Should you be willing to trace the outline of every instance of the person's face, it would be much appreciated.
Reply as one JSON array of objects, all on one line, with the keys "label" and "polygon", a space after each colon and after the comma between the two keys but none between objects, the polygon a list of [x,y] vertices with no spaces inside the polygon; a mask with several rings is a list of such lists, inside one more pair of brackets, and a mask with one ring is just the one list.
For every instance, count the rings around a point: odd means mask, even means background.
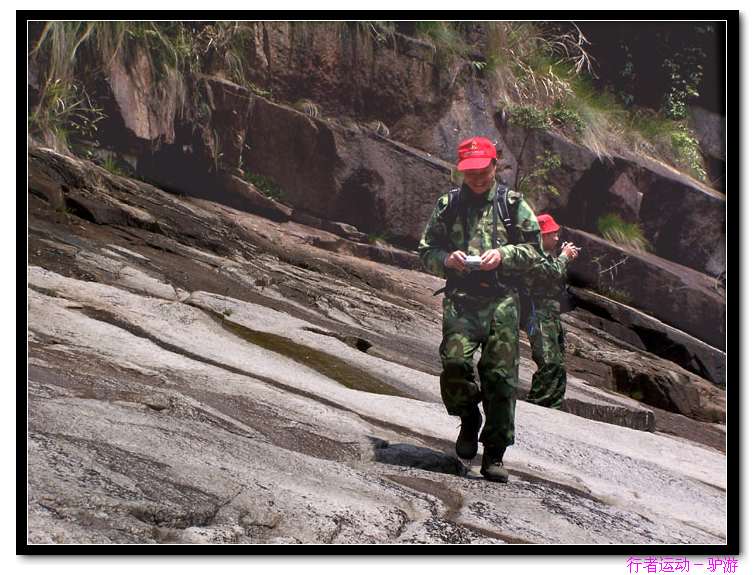
[{"label": "person's face", "polygon": [[495,162],[491,160],[490,164],[487,167],[475,170],[466,170],[462,172],[464,176],[464,182],[469,189],[476,194],[481,194],[485,193],[491,188],[495,175],[496,166]]},{"label": "person's face", "polygon": [[542,234],[542,239],[543,249],[547,252],[553,251],[556,247],[558,243],[559,239],[559,231],[556,231]]}]

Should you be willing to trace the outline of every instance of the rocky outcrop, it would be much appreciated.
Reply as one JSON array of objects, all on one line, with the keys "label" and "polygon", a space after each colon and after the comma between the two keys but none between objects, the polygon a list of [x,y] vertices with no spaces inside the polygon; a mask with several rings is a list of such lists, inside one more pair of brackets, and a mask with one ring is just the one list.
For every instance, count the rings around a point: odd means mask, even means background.
[{"label": "rocky outcrop", "polygon": [[[562,165],[548,177],[559,195],[543,194],[527,198],[537,211],[550,211],[567,226],[594,233],[599,216],[612,211],[641,225],[656,255],[719,278],[725,270],[724,199],[721,194],[656,162],[637,156],[601,156],[555,132],[536,130],[530,133],[504,119],[484,79],[463,59],[434,52],[431,45],[396,32],[388,34],[375,23],[333,23],[259,22],[246,25],[246,86],[231,83],[218,61],[203,74],[182,78],[170,73],[157,85],[157,72],[143,47],[108,60],[108,78],[91,93],[100,93],[108,116],[98,137],[116,153],[134,156],[137,176],[171,191],[203,197],[221,188],[214,173],[242,177],[245,170],[274,178],[288,197],[290,206],[325,220],[346,222],[365,234],[384,235],[404,248],[414,249],[436,197],[449,187],[448,176],[458,140],[475,132],[497,140],[504,156],[503,180],[530,171],[545,150],[559,155]],[[716,154],[714,130],[705,129],[705,148]],[[32,73],[31,85],[39,83]]]},{"label": "rocky outcrop", "polygon": [[[250,254],[253,248],[246,243],[239,244],[234,238],[248,238],[251,233],[286,261],[295,261],[310,267],[316,262],[317,269],[345,278],[360,277],[373,289],[383,289],[392,284],[384,279],[385,271],[378,273],[354,268],[354,256],[409,269],[421,269],[416,255],[389,248],[358,243],[325,231],[317,231],[292,221],[287,222],[285,232],[270,236],[270,223],[246,230],[219,224],[224,212],[219,212],[204,222],[185,209],[181,200],[146,184],[114,176],[88,162],[79,161],[47,150],[34,149],[31,155],[30,166],[31,172],[30,183],[32,192],[52,199],[51,205],[65,205],[71,215],[105,226],[113,225],[142,230],[149,235],[149,241],[162,249],[177,250],[172,240],[189,237],[198,247],[215,250],[222,254]],[[297,283],[289,285],[288,274],[277,274],[255,276],[253,283],[270,292],[274,284],[290,297],[295,293],[310,305],[323,306],[337,319],[350,307],[350,297],[324,295],[329,289],[317,282],[303,287]],[[635,370],[625,385],[626,390],[634,387],[636,381],[653,381],[656,374],[669,370],[668,364],[654,366],[649,356],[637,362]],[[607,372],[593,363],[582,377],[600,386],[615,390],[619,388],[613,367]],[[423,356],[429,372],[437,373],[437,331],[434,336],[426,336],[420,353],[416,343],[408,346]],[[623,337],[637,350],[645,349],[643,339],[651,341],[642,330],[632,331],[633,322],[626,322],[625,333],[632,333],[636,341]],[[437,307],[440,299],[430,296],[442,284],[442,280],[435,277],[430,285],[415,290],[422,290],[428,306]],[[298,251],[282,248],[288,236],[300,244],[297,250],[310,245],[314,251],[302,259],[293,255]],[[316,247],[344,255],[335,264],[326,262]],[[115,268],[109,266],[81,271],[86,277],[98,277],[98,268],[106,271],[104,278],[109,278]],[[707,367],[711,365],[704,354],[689,343],[689,353]],[[604,332],[615,333],[618,323],[612,321],[603,323],[603,340],[609,336]],[[373,303],[378,318],[390,317],[394,314]],[[671,411],[680,411],[665,399],[660,404]],[[622,318],[621,307],[613,310],[614,319]],[[410,316],[399,314],[394,321],[404,322]],[[403,288],[397,291],[397,297],[404,299],[407,295]],[[584,308],[599,311],[588,302],[583,301]],[[334,226],[334,231],[347,232],[350,228]],[[685,370],[680,370],[681,375],[675,379],[689,378]],[[626,347],[619,346],[615,354],[618,358]],[[574,265],[591,252],[586,249]],[[677,337],[674,341],[680,346],[685,339]],[[592,324],[601,319],[593,316]],[[360,318],[356,323],[363,323],[366,318]],[[430,327],[424,333],[434,333]],[[652,320],[647,317],[643,326]],[[318,219],[318,227],[325,227]],[[589,409],[578,413],[588,414]],[[239,288],[243,294],[247,288]]]},{"label": "rocky outcrop", "polygon": [[720,275],[725,268],[725,199],[723,195],[686,176],[640,156],[602,158],[582,145],[576,144],[557,134],[543,130],[533,130],[529,134],[524,129],[507,124],[501,128],[504,140],[514,155],[514,172],[517,168],[516,160],[522,152],[518,168],[522,174],[533,170],[537,163],[537,157],[546,151],[559,155],[562,166],[551,171],[547,180],[558,190],[558,195],[538,194],[527,198],[537,212],[551,212],[563,224],[592,233],[596,232],[598,219],[607,213],[618,213],[626,222],[638,222],[656,255],[715,277]]},{"label": "rocky outcrop", "polygon": [[718,114],[697,106],[690,106],[689,113],[692,128],[699,142],[705,165],[706,171],[712,187],[721,192],[725,192],[724,187],[725,183],[724,178],[726,163],[725,138],[725,119]]},{"label": "rocky outcrop", "polygon": [[433,47],[426,43],[399,33],[382,34],[374,22],[322,23],[316,26],[293,22],[255,22],[256,38],[248,57],[251,77],[258,85],[272,91],[275,98],[293,103],[303,99],[313,100],[328,113],[356,117],[366,122],[378,120],[390,126],[406,115],[430,117],[448,105],[447,94],[459,73],[460,61],[437,67]]},{"label": "rocky outcrop", "polygon": [[[118,57],[113,57],[105,64],[109,66],[106,80],[110,88],[115,108],[108,110],[108,116],[121,121],[125,130],[131,134],[132,138],[146,143],[153,142],[173,143],[175,139],[175,120],[182,102],[183,80],[176,71],[164,71],[158,75],[151,58],[145,47],[136,45],[127,57],[122,51]],[[116,133],[108,133],[105,138],[114,138]]]},{"label": "rocky outcrop", "polygon": [[250,128],[248,147],[244,160],[249,169],[272,178],[284,189],[291,204],[318,217],[345,222],[355,226],[362,232],[386,234],[400,245],[415,248],[438,196],[451,187],[449,179],[451,166],[434,159],[427,154],[374,134],[343,128],[334,123],[313,118],[291,108],[259,98],[255,100]]},{"label": "rocky outcrop", "polygon": [[[723,474],[712,476],[708,470],[723,468],[723,455],[673,439],[629,430],[609,432],[588,420],[523,404],[518,411],[520,432],[516,448],[507,453],[512,480],[505,488],[480,481],[477,473],[464,477],[455,458],[448,456],[457,428],[439,404],[349,389],[333,379],[223,330],[203,311],[180,303],[133,295],[117,289],[64,279],[32,268],[30,302],[32,343],[29,390],[29,541],[33,543],[343,543],[682,542],[717,543],[726,539]],[[281,329],[285,317],[226,298],[196,293],[230,311],[243,324]]]},{"label": "rocky outcrop", "polygon": [[[34,542],[595,543],[720,543],[726,539],[725,421],[725,196],[644,156],[600,156],[557,132],[523,130],[505,122],[486,80],[470,63],[375,23],[246,23],[240,74],[230,74],[222,53],[206,45],[202,72],[185,76],[158,68],[138,41],[105,62],[78,62],[76,70],[104,70],[79,79],[106,114],[88,156],[125,161],[138,180],[116,175],[92,163],[29,144],[29,538]],[[449,189],[457,141],[474,133],[496,140],[503,156],[502,180],[531,170],[544,150],[558,154],[562,164],[549,178],[559,193],[528,197],[535,210],[552,212],[583,251],[570,270],[579,307],[565,316],[569,378],[564,412],[519,403],[517,443],[507,451],[513,479],[505,489],[481,482],[452,456],[457,421],[445,414],[437,391],[440,298],[431,296],[444,282],[421,272],[415,246],[439,194]],[[643,227],[653,253],[632,251],[595,237],[597,219],[610,211]],[[714,185],[725,160],[714,119],[693,110],[693,120]],[[525,398],[534,369],[524,337],[518,395]],[[39,69],[29,68],[30,99],[40,98]]]},{"label": "rocky outcrop", "polygon": [[581,255],[569,266],[569,278],[574,285],[591,288],[613,299],[618,299],[653,316],[664,323],[681,330],[720,350],[725,350],[725,297],[719,290],[716,280],[706,275],[660,258],[655,255],[621,247],[612,243],[581,231],[564,228],[564,237],[582,247]]},{"label": "rocky outcrop", "polygon": [[572,315],[620,339],[641,350],[645,350],[655,355],[672,361],[683,368],[704,378],[720,386],[725,386],[726,354],[719,350],[691,336],[631,307],[615,301],[591,291],[571,286],[570,291],[580,309],[573,311]]},{"label": "rocky outcrop", "polygon": [[[317,249],[304,238],[330,234],[291,220],[273,221],[206,200],[174,196],[146,183],[116,177],[90,163],[42,150],[31,150],[29,237],[29,542],[257,542],[409,543],[414,542],[720,542],[726,538],[724,503],[726,483],[722,453],[698,443],[648,432],[655,426],[653,409],[634,400],[572,380],[566,408],[622,426],[520,403],[517,408],[517,443],[506,452],[512,481],[504,487],[480,481],[475,460],[467,477],[452,452],[458,423],[444,412],[437,388],[438,299],[430,295],[443,281],[424,274]],[[58,209],[47,198],[87,200],[86,210]],[[533,363],[523,356],[522,383],[525,388]],[[710,425],[696,420],[698,432]]]},{"label": "rocky outcrop", "polygon": [[[724,391],[712,383],[690,372],[680,368],[670,361],[658,357],[626,343],[622,340],[611,336],[609,332],[593,327],[594,322],[583,320],[585,313],[570,313],[561,317],[567,333],[568,352],[580,360],[579,377],[601,388],[619,392],[645,404],[673,413],[681,414],[698,421],[724,423],[726,415]],[[601,373],[595,368],[595,364],[610,368],[609,373]],[[567,360],[567,368],[576,362]]]},{"label": "rocky outcrop", "polygon": [[725,196],[696,182],[687,176],[670,173],[667,168],[658,167],[644,171],[643,199],[640,212],[643,229],[656,255],[681,264],[715,277],[721,275],[726,268],[726,237],[725,233],[726,219]]}]

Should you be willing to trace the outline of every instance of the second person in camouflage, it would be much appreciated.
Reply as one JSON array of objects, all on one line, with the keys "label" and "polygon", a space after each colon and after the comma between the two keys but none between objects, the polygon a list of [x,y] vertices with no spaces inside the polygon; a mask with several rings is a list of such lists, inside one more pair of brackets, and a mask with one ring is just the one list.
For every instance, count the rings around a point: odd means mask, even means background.
[{"label": "second person in camouflage", "polygon": [[532,351],[532,356],[538,368],[533,375],[530,391],[527,400],[535,404],[556,409],[560,408],[565,394],[566,384],[565,351],[565,334],[560,321],[560,297],[564,289],[567,264],[578,256],[578,249],[571,243],[564,243],[557,258],[554,253],[559,240],[560,227],[549,214],[543,214],[537,217],[542,236],[542,244],[545,257],[541,258],[526,276],[526,283],[529,294],[529,309],[522,310],[522,314],[527,316],[526,328]]},{"label": "second person in camouflage", "polygon": [[[461,430],[455,447],[461,459],[472,459],[477,452],[478,433],[483,421],[477,404],[482,402],[486,425],[478,439],[484,446],[481,472],[487,479],[506,482],[508,476],[501,462],[506,447],[514,443],[515,392],[518,381],[518,343],[519,301],[515,279],[541,257],[540,234],[534,212],[518,193],[509,190],[504,196],[504,210],[513,222],[513,227],[505,226],[496,212],[498,185],[495,178],[497,157],[494,145],[485,138],[475,137],[460,143],[457,169],[464,174],[464,186],[439,198],[419,244],[419,253],[424,266],[429,272],[447,279],[443,309],[443,338],[439,350],[443,367],[440,379],[441,395],[448,412],[461,418]],[[479,347],[481,352],[478,368],[480,385],[475,380],[473,357]],[[478,256],[478,262],[467,262],[468,256]]]}]

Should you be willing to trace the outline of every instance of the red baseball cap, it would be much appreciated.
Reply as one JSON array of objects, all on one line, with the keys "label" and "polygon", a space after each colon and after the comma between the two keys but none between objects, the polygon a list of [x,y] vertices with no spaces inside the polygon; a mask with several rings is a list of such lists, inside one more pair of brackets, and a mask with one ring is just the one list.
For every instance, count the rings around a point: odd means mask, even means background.
[{"label": "red baseball cap", "polygon": [[495,145],[489,139],[482,137],[474,137],[461,142],[458,147],[458,159],[457,170],[461,171],[479,169],[485,168],[489,165],[491,160],[497,157]]},{"label": "red baseball cap", "polygon": [[541,234],[549,233],[558,231],[560,227],[556,222],[551,215],[547,214],[542,214],[537,217],[538,225],[539,223]]}]

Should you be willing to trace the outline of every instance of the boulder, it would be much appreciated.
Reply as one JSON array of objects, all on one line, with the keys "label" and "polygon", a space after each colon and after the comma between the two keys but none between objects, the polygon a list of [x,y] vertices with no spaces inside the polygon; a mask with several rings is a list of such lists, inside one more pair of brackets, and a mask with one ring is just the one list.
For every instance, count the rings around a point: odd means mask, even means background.
[{"label": "boulder", "polygon": [[[611,371],[610,376],[597,375],[598,379],[592,374],[595,370],[588,367],[580,369],[580,377],[601,388],[620,393],[645,404],[700,421],[715,423],[722,423],[726,420],[725,391],[708,381],[679,367],[670,361],[633,347],[584,321],[572,313],[561,316],[567,334],[566,341],[570,359],[574,357],[579,358],[582,366],[592,363],[601,367],[608,366]],[[567,369],[573,364],[567,361]]]},{"label": "boulder", "polygon": [[724,177],[726,163],[725,140],[725,119],[720,115],[700,107],[690,105],[689,114],[692,128],[698,140],[705,164],[707,174],[712,186],[719,191],[724,191]]},{"label": "boulder", "polygon": [[691,336],[631,307],[615,301],[589,290],[571,286],[570,290],[580,309],[573,311],[572,315],[622,340],[639,349],[648,351],[655,355],[669,360],[719,386],[725,386],[726,354],[719,350]]},{"label": "boulder", "polygon": [[381,233],[391,238],[401,247],[415,248],[438,196],[452,187],[449,178],[452,166],[433,158],[428,154],[375,134],[350,133],[335,123],[313,118],[290,107],[255,98],[244,161],[251,171],[270,177],[285,191],[287,198],[294,207],[322,219],[344,222],[365,233]]},{"label": "boulder", "polygon": [[563,227],[563,238],[582,247],[581,255],[569,265],[569,283],[592,289],[612,299],[617,299],[656,318],[662,322],[689,334],[720,350],[725,350],[725,297],[718,289],[715,279],[694,270],[663,259],[653,254],[622,247],[587,233]]},{"label": "boulder", "polygon": [[558,195],[544,193],[529,195],[527,200],[536,212],[549,212],[554,214],[557,218],[561,217],[568,226],[571,222],[571,212],[565,208],[571,204],[571,195],[583,179],[590,179],[595,176],[590,174],[591,168],[601,163],[597,154],[584,146],[573,142],[559,134],[543,130],[526,130],[507,121],[497,121],[504,142],[513,155],[511,163],[513,171],[508,183],[513,186],[516,181],[515,176],[518,169],[519,179],[534,169],[538,162],[538,156],[542,156],[547,151],[560,156],[561,167],[551,171],[548,177],[548,183],[556,187]]},{"label": "boulder", "polygon": [[713,276],[718,276],[726,270],[725,248],[726,244],[726,207],[725,196],[700,184],[688,177],[659,168],[645,170],[642,202],[639,216],[646,236],[653,246],[654,252],[659,256]]},{"label": "boulder", "polygon": [[107,111],[109,116],[116,115],[134,138],[147,142],[160,141],[171,144],[175,138],[175,120],[179,105],[179,97],[182,80],[178,73],[169,70],[161,73],[158,82],[150,54],[142,45],[136,44],[127,64],[122,50],[105,65],[108,66],[107,82],[112,94],[115,109]]}]

